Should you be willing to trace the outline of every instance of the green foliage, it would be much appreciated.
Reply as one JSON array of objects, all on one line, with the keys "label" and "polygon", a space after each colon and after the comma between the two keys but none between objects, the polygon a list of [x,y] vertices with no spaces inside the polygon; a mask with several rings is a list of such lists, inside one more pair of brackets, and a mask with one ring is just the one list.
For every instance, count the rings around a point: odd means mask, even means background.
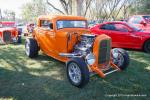
[{"label": "green foliage", "polygon": [[27,21],[35,21],[38,16],[41,15],[46,14],[46,5],[44,1],[45,0],[32,0],[32,1],[27,3],[22,6],[22,14],[21,14],[24,20],[25,19]]},{"label": "green foliage", "polygon": [[130,11],[131,14],[150,14],[150,0],[137,0],[131,8]]},{"label": "green foliage", "polygon": [[2,20],[5,21],[15,21],[15,12],[12,10],[5,9],[3,12],[4,13],[2,17]]}]

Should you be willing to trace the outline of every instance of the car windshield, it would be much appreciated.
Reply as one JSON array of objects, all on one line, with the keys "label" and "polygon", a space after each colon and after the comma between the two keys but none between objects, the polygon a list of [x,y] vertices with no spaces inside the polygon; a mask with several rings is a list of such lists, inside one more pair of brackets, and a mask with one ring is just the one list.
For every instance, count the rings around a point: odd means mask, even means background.
[{"label": "car windshield", "polygon": [[143,31],[143,30],[129,23],[127,23],[129,27],[130,26],[134,31]]},{"label": "car windshield", "polygon": [[84,20],[60,20],[58,21],[57,22],[57,29],[68,28],[87,28],[87,22]]},{"label": "car windshield", "polygon": [[143,17],[147,23],[150,23],[150,16],[143,16]]}]

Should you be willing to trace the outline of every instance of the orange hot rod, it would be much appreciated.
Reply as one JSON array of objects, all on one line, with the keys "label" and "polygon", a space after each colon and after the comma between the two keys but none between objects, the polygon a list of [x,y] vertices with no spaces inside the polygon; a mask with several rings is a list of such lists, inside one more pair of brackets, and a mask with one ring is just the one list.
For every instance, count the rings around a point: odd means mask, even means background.
[{"label": "orange hot rod", "polygon": [[18,30],[15,25],[15,22],[6,21],[2,21],[1,23],[0,21],[0,44],[14,43],[18,42],[19,39],[19,42],[21,38],[21,34]]},{"label": "orange hot rod", "polygon": [[101,77],[105,77],[107,75],[116,71],[118,71],[126,69],[129,63],[129,58],[128,53],[124,50],[119,48],[115,48],[111,50],[111,38],[108,36],[103,34],[98,36],[93,34],[88,30],[87,21],[85,18],[77,16],[70,16],[56,15],[50,16],[52,15],[48,15],[46,16],[40,16],[37,21],[37,27],[35,27],[33,33],[32,32],[33,37],[27,38],[25,43],[25,47],[26,55],[31,58],[35,57],[38,55],[38,51],[41,50],[47,55],[52,57],[58,60],[66,63],[66,67],[67,77],[70,83],[75,86],[80,88],[84,86],[89,82],[90,76],[96,73],[97,74]]}]

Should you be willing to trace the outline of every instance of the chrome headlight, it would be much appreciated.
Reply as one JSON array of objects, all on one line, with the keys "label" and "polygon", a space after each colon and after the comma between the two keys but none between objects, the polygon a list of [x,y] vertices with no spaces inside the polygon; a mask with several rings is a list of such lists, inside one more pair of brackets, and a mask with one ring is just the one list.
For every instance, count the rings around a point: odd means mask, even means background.
[{"label": "chrome headlight", "polygon": [[95,62],[95,58],[94,54],[90,53],[91,54],[88,54],[85,58],[87,62],[88,65],[93,65]]}]

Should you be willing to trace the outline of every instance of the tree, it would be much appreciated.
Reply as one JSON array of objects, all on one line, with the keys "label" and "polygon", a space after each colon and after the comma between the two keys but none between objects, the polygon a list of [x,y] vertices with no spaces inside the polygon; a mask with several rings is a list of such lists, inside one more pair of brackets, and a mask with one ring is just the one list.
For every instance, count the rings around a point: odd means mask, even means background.
[{"label": "tree", "polygon": [[3,13],[3,18],[2,19],[6,21],[15,21],[15,12],[11,10],[10,10],[7,9],[3,11],[4,15]]},{"label": "tree", "polygon": [[0,8],[0,22],[2,19],[2,13]]},{"label": "tree", "polygon": [[90,7],[90,11],[92,15],[89,16],[92,16],[93,14],[95,20],[96,19],[101,19],[106,20],[110,19],[112,20],[116,20],[118,16],[121,12],[125,12],[124,13],[124,15],[123,14],[121,14],[125,17],[127,16],[124,16],[125,14],[126,13],[127,13],[128,8],[132,6],[131,5],[136,1],[134,0],[95,0],[92,2],[92,6]]},{"label": "tree", "polygon": [[44,0],[32,0],[32,1],[27,3],[22,6],[22,14],[21,14],[23,18],[24,19],[28,22],[29,21],[35,21],[38,16],[41,15],[47,14],[46,6],[46,2],[45,4]]},{"label": "tree", "polygon": [[130,9],[130,14],[149,14],[150,10],[150,0],[136,0],[136,1],[132,7]]},{"label": "tree", "polygon": [[48,5],[61,14],[70,15],[87,16],[86,15],[92,0],[58,0],[58,2],[59,2],[61,7],[59,8],[55,6],[57,5],[51,4],[53,3],[49,0],[46,0]]}]

